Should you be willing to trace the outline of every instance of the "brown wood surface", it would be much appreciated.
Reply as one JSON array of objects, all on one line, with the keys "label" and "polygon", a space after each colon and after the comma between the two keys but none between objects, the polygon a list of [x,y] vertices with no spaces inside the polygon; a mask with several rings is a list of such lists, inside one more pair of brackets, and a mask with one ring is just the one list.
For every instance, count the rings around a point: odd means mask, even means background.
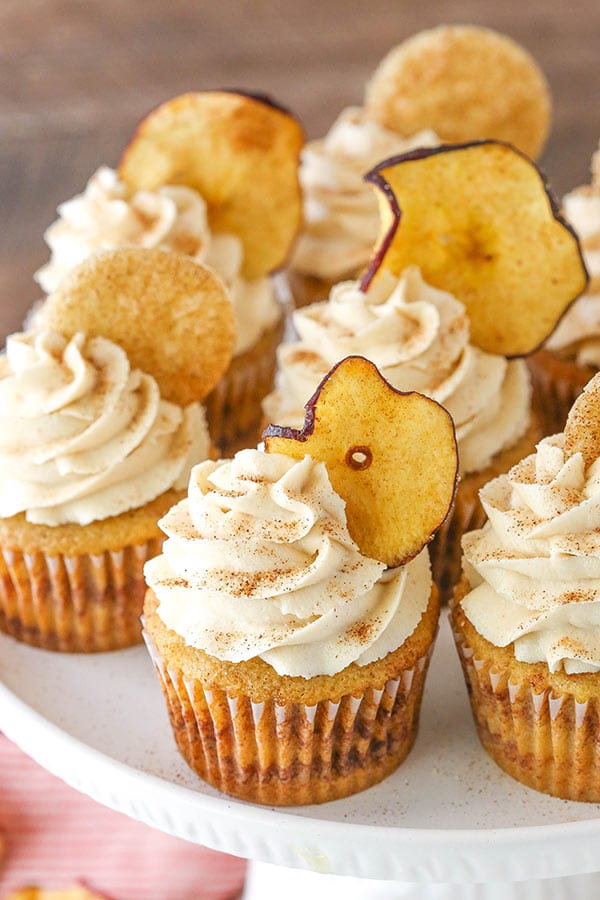
[{"label": "brown wood surface", "polygon": [[433,0],[328,0],[231,2],[223,0],[0,0],[0,342],[20,325],[25,311],[39,294],[31,274],[48,258],[42,232],[55,217],[56,205],[79,191],[100,163],[114,165],[137,121],[157,103],[186,90],[236,86],[267,92],[296,112],[310,137],[321,135],[345,105],[361,102],[365,80],[389,48],[419,30],[445,22],[469,22],[493,27],[517,39],[535,55],[548,77],[554,99],[554,127],[541,164],[558,195],[588,178],[589,161],[600,136],[600,0],[454,0],[444,3]]}]

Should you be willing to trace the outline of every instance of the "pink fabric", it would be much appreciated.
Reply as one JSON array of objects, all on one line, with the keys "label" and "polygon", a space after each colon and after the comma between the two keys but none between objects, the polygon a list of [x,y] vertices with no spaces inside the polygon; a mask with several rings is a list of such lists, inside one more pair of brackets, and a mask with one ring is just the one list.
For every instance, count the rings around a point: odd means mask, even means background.
[{"label": "pink fabric", "polygon": [[218,853],[163,834],[100,805],[70,788],[25,756],[16,746],[0,735],[0,826],[7,843],[4,859],[0,860],[0,898],[19,887],[34,883],[47,888],[65,888],[82,881],[90,888],[117,900],[233,900],[241,895],[246,864],[244,860]]}]

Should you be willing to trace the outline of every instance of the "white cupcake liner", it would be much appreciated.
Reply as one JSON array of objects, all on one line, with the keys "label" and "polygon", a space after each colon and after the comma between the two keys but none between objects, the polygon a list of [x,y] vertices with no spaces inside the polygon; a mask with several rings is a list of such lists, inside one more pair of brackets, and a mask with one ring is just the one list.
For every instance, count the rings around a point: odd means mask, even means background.
[{"label": "white cupcake liner", "polygon": [[515,680],[514,673],[474,654],[461,633],[455,630],[456,643],[469,691],[471,704],[480,739],[484,747],[500,767],[513,777],[535,789],[564,799],[600,802],[600,695],[580,702],[573,693],[559,692],[550,685],[540,685],[539,681]]},{"label": "white cupcake liner", "polygon": [[239,449],[256,445],[260,437],[262,422],[262,400],[273,388],[276,369],[276,352],[284,331],[284,321],[283,317],[264,333],[255,346],[233,358],[228,369],[205,400],[206,413],[211,439],[223,456],[232,455]]},{"label": "white cupcake liner", "polygon": [[121,648],[142,642],[140,618],[145,590],[143,568],[146,561],[159,553],[163,540],[163,536],[153,538],[142,544],[96,554],[66,555],[46,555],[42,552],[26,553],[16,549],[0,548],[0,630],[25,643],[46,649],[67,652],[95,652]]},{"label": "white cupcake liner", "polygon": [[179,669],[166,665],[149,636],[143,633],[161,683],[177,745],[185,760],[196,773],[219,790],[241,798],[274,805],[294,805],[321,802],[354,793],[376,783],[395,769],[409,752],[416,735],[421,697],[431,650],[411,668],[400,673],[379,689],[369,689],[360,695],[343,695],[339,701],[324,699],[310,706],[297,702],[280,703],[275,700],[255,702],[246,696],[233,696],[219,688],[207,689],[197,680],[186,679]]}]

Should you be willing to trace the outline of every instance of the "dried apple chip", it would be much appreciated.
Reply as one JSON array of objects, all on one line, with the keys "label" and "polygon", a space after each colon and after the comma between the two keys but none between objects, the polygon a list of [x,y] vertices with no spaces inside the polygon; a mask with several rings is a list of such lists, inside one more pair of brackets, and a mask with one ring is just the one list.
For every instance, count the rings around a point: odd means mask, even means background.
[{"label": "dried apple chip", "polygon": [[236,234],[244,246],[243,275],[249,279],[263,276],[281,266],[288,254],[301,223],[301,195],[298,177],[299,155],[304,139],[301,127],[292,115],[264,98],[235,92],[209,91],[178,96],[157,107],[139,125],[120,162],[119,175],[131,190],[153,190],[165,184],[181,184],[196,189],[207,203],[209,222],[213,231]]},{"label": "dried apple chip", "polygon": [[154,376],[164,398],[180,405],[203,399],[213,388],[229,364],[235,347],[236,329],[232,305],[222,283],[213,271],[198,264],[182,254],[155,249],[127,248],[103,252],[90,257],[65,277],[56,291],[48,297],[40,313],[40,324],[68,336],[78,332],[106,337],[118,344],[125,350],[132,365]]},{"label": "dried apple chip", "polygon": [[331,370],[307,404],[304,427],[300,430],[274,425],[268,426],[263,435],[266,452],[279,452],[300,460],[307,454],[325,463],[334,489],[345,500],[349,533],[363,554],[394,567],[408,562],[432,539],[450,510],[457,481],[458,461],[453,422],[448,412],[436,402],[416,392],[404,393],[397,391],[383,378],[374,364],[363,357],[346,357]]},{"label": "dried apple chip", "polygon": [[549,131],[551,112],[551,100],[547,81],[533,57],[514,40],[491,29],[469,25],[444,25],[416,34],[391,50],[377,68],[367,87],[365,104],[368,114],[386,127],[404,135],[411,135],[422,129],[432,128],[444,142],[461,142],[492,138],[509,142],[534,158],[541,153]]},{"label": "dried apple chip", "polygon": [[494,140],[419,150],[383,161],[365,177],[379,190],[382,230],[375,254],[361,285],[364,291],[382,268],[399,275],[407,266],[418,264],[427,283],[452,293],[465,304],[470,318],[472,342],[485,351],[511,357],[525,355],[536,349],[550,334],[570,304],[585,290],[588,278],[578,239],[558,211],[558,205],[533,162],[510,146]]}]

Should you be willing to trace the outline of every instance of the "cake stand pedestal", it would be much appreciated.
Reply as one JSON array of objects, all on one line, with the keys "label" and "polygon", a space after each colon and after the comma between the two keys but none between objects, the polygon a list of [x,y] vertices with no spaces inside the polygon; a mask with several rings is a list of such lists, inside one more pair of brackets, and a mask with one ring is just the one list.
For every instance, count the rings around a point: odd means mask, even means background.
[{"label": "cake stand pedestal", "polygon": [[528,880],[519,882],[491,882],[480,884],[430,884],[419,882],[404,882],[384,880],[366,880],[274,866],[266,863],[250,862],[242,900],[307,900],[414,900],[576,900],[597,900],[600,895],[600,873],[588,875],[578,875],[555,879]]},{"label": "cake stand pedestal", "polygon": [[158,683],[145,648],[87,656],[49,653],[30,648],[0,634],[0,730],[48,770],[101,803],[175,836],[251,860],[245,900],[310,898],[314,900],[406,898],[424,900],[586,900],[600,896],[600,805],[561,801],[526,788],[505,775],[485,754],[476,737],[461,673],[448,625],[443,619],[426,687],[419,735],[410,756],[390,778],[355,797],[316,806],[293,808],[267,808],[227,798],[200,781],[187,767],[176,750]]}]

